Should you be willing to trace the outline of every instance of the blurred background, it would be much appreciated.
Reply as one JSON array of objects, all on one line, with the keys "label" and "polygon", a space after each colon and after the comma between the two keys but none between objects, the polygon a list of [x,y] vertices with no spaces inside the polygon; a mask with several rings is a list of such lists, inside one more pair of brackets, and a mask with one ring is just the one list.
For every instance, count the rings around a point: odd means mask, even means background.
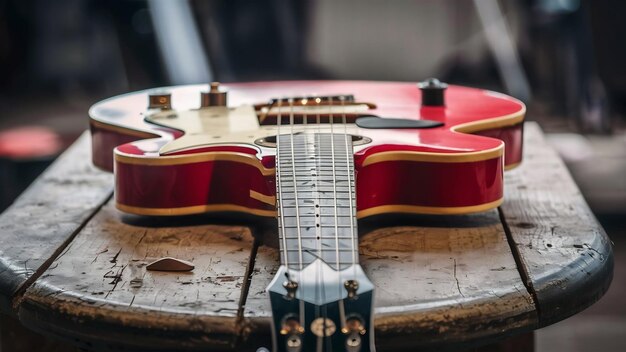
[{"label": "blurred background", "polygon": [[346,0],[194,1],[0,0],[0,210],[5,209],[42,170],[88,127],[87,111],[91,104],[107,97],[139,89],[175,84],[290,79],[352,79],[418,81],[433,76],[450,83],[491,89],[515,96],[528,104],[527,120],[538,121],[548,135],[548,139],[564,158],[590,205],[615,243],[616,268],[613,286],[600,302],[577,316],[537,332],[537,351],[626,351],[626,306],[621,300],[626,293],[626,49],[626,1],[536,0],[497,1],[493,0],[456,1],[452,0]]}]

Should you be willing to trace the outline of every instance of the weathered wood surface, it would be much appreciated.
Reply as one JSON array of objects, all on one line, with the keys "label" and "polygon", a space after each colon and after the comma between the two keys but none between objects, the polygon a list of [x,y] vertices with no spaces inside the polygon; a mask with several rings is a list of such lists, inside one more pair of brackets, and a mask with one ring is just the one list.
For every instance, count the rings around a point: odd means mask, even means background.
[{"label": "weathered wood surface", "polygon": [[111,194],[113,187],[113,175],[101,171],[92,166],[90,158],[90,135],[86,133],[18,198],[12,206],[0,215],[0,313],[13,314],[12,306],[15,295],[24,288],[46,268],[52,258],[56,257],[72,238],[75,233],[106,200]]},{"label": "weathered wood surface", "polygon": [[[360,256],[361,264],[375,286],[375,329],[378,349],[382,351],[397,351],[403,349],[432,348],[491,337],[531,327],[536,324],[535,308],[531,297],[523,285],[496,210],[483,214],[457,216],[380,218],[361,223]],[[257,255],[245,311],[246,323],[251,325],[245,330],[252,332],[249,340],[257,340],[269,334],[270,304],[264,289],[277,269],[278,253],[274,248],[261,247]]]},{"label": "weathered wood surface", "polygon": [[[202,217],[171,219],[156,219],[125,216],[113,208],[112,201],[100,210],[44,274],[25,294],[19,315],[21,321],[27,326],[62,337],[70,331],[73,339],[84,348],[143,348],[168,350],[194,348],[228,349],[236,343],[239,301],[246,275],[253,239],[248,228],[234,226],[202,225]],[[196,268],[190,272],[162,272],[145,270],[146,265],[162,257],[172,257],[192,262]]]},{"label": "weathered wood surface", "polygon": [[613,270],[613,259],[611,242],[595,218],[563,163],[556,153],[545,141],[538,125],[528,123],[525,127],[525,151],[523,164],[518,168],[506,173],[505,201],[500,210],[506,221],[507,229],[517,252],[526,283],[538,303],[540,326],[546,326],[575,314],[597,301],[607,290],[611,282]]},{"label": "weathered wood surface", "polygon": [[[375,324],[379,350],[456,347],[533,329],[550,321],[545,318],[561,319],[582,309],[600,296],[610,281],[612,254],[605,235],[590,214],[558,157],[539,142],[540,129],[527,123],[526,161],[518,170],[510,172],[506,203],[500,211],[466,216],[378,218],[361,223],[360,251],[362,264],[377,287]],[[277,249],[254,243],[248,229],[240,226],[203,225],[215,221],[201,217],[160,219],[123,216],[108,204],[95,215],[20,299],[19,318],[28,327],[67,339],[83,347],[98,349],[219,349],[254,350],[260,346],[269,346],[269,306],[264,290],[278,265]],[[145,264],[165,255],[193,262],[196,267],[191,273],[146,272]],[[593,293],[574,297],[569,292],[579,292],[582,287]],[[581,268],[590,273],[581,278],[572,274]],[[566,237],[570,233],[585,239],[580,243]],[[540,186],[545,179],[562,184]],[[571,275],[561,282],[556,275]]]}]

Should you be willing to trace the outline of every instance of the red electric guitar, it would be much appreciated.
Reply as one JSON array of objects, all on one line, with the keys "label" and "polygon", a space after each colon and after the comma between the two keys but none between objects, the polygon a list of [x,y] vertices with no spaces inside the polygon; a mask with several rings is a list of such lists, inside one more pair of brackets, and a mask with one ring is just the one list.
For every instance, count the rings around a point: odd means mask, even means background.
[{"label": "red electric guitar", "polygon": [[478,89],[447,85],[433,79],[421,83],[334,81],[310,81],[219,84],[175,87],[131,93],[97,103],[90,110],[94,164],[115,173],[115,201],[121,211],[143,215],[177,215],[213,212],[237,212],[278,219],[281,268],[268,287],[273,313],[274,351],[374,351],[372,301],[373,287],[358,263],[357,219],[385,213],[458,214],[484,211],[501,205],[503,194],[503,171],[521,162],[524,103],[505,95]]}]

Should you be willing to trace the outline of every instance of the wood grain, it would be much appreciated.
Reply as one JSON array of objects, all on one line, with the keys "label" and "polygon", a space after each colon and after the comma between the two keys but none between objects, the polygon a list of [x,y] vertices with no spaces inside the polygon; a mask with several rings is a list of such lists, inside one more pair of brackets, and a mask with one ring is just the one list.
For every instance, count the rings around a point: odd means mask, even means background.
[{"label": "wood grain", "polygon": [[90,154],[90,138],[87,131],[60,157],[20,196],[10,208],[0,215],[0,313],[13,314],[12,306],[15,295],[42,272],[97,209],[110,197],[113,186],[113,179],[111,174],[99,170],[92,166]]},{"label": "wood grain", "polygon": [[[236,226],[201,225],[208,220],[201,217],[158,219],[123,216],[110,202],[92,219],[38,281],[26,292],[19,314],[20,319],[26,326],[64,337],[69,329],[75,342],[86,348],[176,349],[193,348],[227,349],[232,347],[238,334],[237,317],[239,302],[253,241],[248,228]],[[192,272],[166,272],[146,271],[145,265],[167,255],[192,262],[196,266]]]},{"label": "wood grain", "polygon": [[525,147],[524,161],[519,168],[506,173],[505,201],[500,209],[515,249],[519,254],[519,261],[526,284],[533,293],[537,302],[541,326],[546,326],[575,314],[597,301],[607,290],[611,282],[613,270],[613,258],[611,242],[589,208],[565,166],[554,150],[547,144],[537,123],[526,123],[525,128]]}]

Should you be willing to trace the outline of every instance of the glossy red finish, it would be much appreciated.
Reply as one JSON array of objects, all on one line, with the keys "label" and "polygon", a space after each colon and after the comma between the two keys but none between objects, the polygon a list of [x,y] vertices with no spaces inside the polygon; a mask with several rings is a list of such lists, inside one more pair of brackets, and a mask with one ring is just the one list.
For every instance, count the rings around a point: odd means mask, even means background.
[{"label": "glossy red finish", "polygon": [[104,170],[112,172],[113,170],[113,163],[112,152],[115,147],[135,141],[139,137],[121,133],[118,131],[104,129],[94,125],[90,125],[90,130],[92,138],[92,162],[98,167]]},{"label": "glossy red finish", "polygon": [[[384,206],[405,206],[422,207],[413,212],[439,213],[438,209],[472,207],[497,203],[503,196],[503,165],[513,165],[521,162],[523,116],[525,109],[521,102],[501,94],[471,88],[452,86],[446,91],[446,107],[420,107],[420,93],[414,83],[378,82],[321,81],[317,82],[268,82],[224,85],[229,89],[229,105],[256,104],[278,97],[315,94],[320,95],[353,94],[357,101],[377,104],[377,108],[369,111],[372,115],[444,121],[445,125],[439,128],[415,130],[361,130],[362,134],[373,140],[370,144],[355,148],[355,166],[357,174],[357,207],[359,212]],[[234,146],[214,144],[170,155],[189,156],[209,154],[214,152],[237,153],[257,157],[261,162],[264,173],[258,166],[232,161],[218,160],[198,161],[173,165],[148,165],[143,161],[161,159],[157,151],[170,140],[180,136],[182,132],[153,125],[143,120],[142,115],[146,107],[147,95],[145,91],[113,98],[97,104],[90,111],[94,141],[94,162],[99,166],[111,164],[113,147],[117,145],[116,152],[125,155],[124,161],[115,162],[117,202],[123,206],[154,209],[177,209],[200,206],[228,204],[265,212],[273,210],[272,203],[251,197],[251,191],[270,197],[275,194],[274,177],[271,173],[274,163],[273,150],[249,145]],[[173,109],[198,108],[200,86],[172,87]],[[460,162],[436,156],[486,154],[501,147],[504,140],[504,156],[495,154],[491,157]],[[400,157],[374,162],[367,161],[381,155],[401,155],[406,152],[434,156],[436,160],[404,160]],[[136,131],[158,135],[156,139],[127,143],[133,139],[139,139]],[[457,127],[461,132],[468,128],[473,134],[456,132]],[[486,120],[484,125],[467,125]]]},{"label": "glossy red finish", "polygon": [[231,204],[261,210],[273,210],[274,207],[250,197],[250,190],[267,195],[274,195],[273,176],[265,177],[255,167],[245,164],[227,161],[217,161],[166,166],[124,165],[116,168],[116,198],[117,202],[128,206],[158,208],[175,208],[216,204]]},{"label": "glossy red finish", "polygon": [[502,187],[503,183],[502,162],[501,158],[496,158],[479,162],[463,163],[445,163],[398,161],[382,162],[357,170],[357,210],[363,210],[375,207],[390,205],[402,205],[432,207],[462,207],[493,202],[502,198]]},{"label": "glossy red finish", "polygon": [[523,124],[521,123],[512,126],[495,129],[490,129],[474,133],[477,135],[499,139],[505,142],[505,165],[509,166],[514,166],[522,162],[523,132]]}]

